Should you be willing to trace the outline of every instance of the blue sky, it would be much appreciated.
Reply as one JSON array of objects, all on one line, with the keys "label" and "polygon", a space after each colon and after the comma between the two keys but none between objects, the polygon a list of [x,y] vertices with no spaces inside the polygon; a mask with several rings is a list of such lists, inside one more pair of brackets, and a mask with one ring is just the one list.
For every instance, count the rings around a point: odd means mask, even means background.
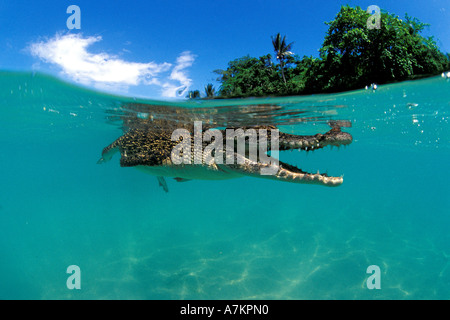
[{"label": "blue sky", "polygon": [[[33,70],[52,74],[66,80],[102,90],[126,95],[162,99],[181,98],[176,94],[182,89],[203,89],[208,82],[218,87],[213,70],[226,68],[229,61],[248,54],[256,57],[272,52],[271,36],[279,32],[287,36],[287,41],[294,42],[293,53],[300,55],[317,55],[327,29],[324,22],[333,20],[341,5],[347,4],[364,8],[374,5],[403,17],[405,13],[431,25],[424,35],[433,35],[442,51],[450,53],[450,0],[423,0],[318,1],[284,0],[275,1],[217,0],[202,1],[156,0],[73,1],[55,0],[46,1],[0,0],[0,69],[5,70]],[[66,12],[69,5],[77,5],[81,11],[81,29],[68,30],[66,21],[71,15]]]}]

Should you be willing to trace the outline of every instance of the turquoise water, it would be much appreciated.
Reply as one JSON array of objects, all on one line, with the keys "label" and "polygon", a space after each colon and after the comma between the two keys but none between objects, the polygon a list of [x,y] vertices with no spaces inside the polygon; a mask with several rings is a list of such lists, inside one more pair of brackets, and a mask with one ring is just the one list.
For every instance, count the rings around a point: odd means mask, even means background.
[{"label": "turquoise water", "polygon": [[[450,216],[449,187],[450,131],[449,127],[450,81],[440,77],[381,86],[375,91],[363,90],[338,94],[300,97],[170,103],[109,95],[80,88],[40,74],[0,72],[0,258],[0,299],[450,299]],[[328,120],[348,120],[353,126],[343,130],[353,134],[354,142],[345,148],[323,149],[313,153],[295,152],[280,153],[280,159],[308,170],[328,170],[330,175],[344,175],[344,184],[338,188],[293,184],[253,178],[244,178],[226,181],[193,181],[181,183],[168,179],[169,192],[165,194],[155,178],[131,168],[120,168],[118,155],[106,164],[97,165],[102,149],[122,134],[123,119],[141,117],[143,110],[151,114],[156,105],[159,117],[168,116],[162,110],[179,107],[223,121],[273,122],[285,132],[311,134],[329,131]],[[81,271],[81,290],[69,290],[66,285],[69,265],[78,265]],[[381,289],[367,289],[369,265],[379,265]],[[138,111],[128,108],[133,103],[142,106]]]}]

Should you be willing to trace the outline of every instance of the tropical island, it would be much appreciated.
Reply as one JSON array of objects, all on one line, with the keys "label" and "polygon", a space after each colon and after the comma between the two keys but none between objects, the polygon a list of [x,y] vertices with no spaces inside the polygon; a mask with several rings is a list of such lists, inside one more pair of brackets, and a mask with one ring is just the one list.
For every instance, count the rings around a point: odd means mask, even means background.
[{"label": "tropical island", "polygon": [[373,15],[359,7],[354,8],[347,5],[342,7],[334,20],[324,23],[329,26],[318,57],[294,55],[291,51],[294,44],[286,42],[286,37],[279,33],[271,38],[275,55],[269,54],[258,57],[245,56],[229,62],[226,70],[213,70],[221,84],[217,92],[212,84],[206,84],[203,95],[199,90],[189,91],[187,98],[194,99],[230,98],[297,95],[338,92],[363,88],[373,83],[380,84],[402,81],[437,75],[450,69],[450,54],[441,52],[433,37],[425,37],[420,34],[429,25],[407,15],[402,19],[385,11],[379,13],[376,27],[370,28],[369,24]]}]

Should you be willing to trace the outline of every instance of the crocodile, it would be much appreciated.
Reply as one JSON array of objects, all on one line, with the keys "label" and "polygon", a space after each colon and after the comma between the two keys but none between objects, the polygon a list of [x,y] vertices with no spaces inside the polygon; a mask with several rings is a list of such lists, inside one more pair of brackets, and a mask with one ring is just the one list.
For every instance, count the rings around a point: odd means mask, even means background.
[{"label": "crocodile", "polygon": [[[179,182],[189,181],[193,179],[210,180],[220,180],[244,177],[255,177],[302,184],[313,184],[332,187],[342,185],[344,176],[330,176],[326,173],[309,173],[295,166],[278,160],[269,162],[262,160],[262,154],[255,159],[248,156],[250,146],[247,138],[244,154],[234,151],[233,155],[235,160],[240,159],[231,163],[225,161],[211,161],[211,157],[207,159],[202,152],[200,160],[178,164],[173,161],[172,152],[176,146],[182,142],[183,138],[173,139],[173,131],[181,127],[193,133],[195,142],[195,127],[191,124],[178,121],[158,121],[150,120],[133,120],[132,124],[124,124],[128,131],[112,143],[103,149],[102,155],[98,163],[104,163],[112,159],[115,154],[120,152],[120,167],[134,167],[141,171],[156,176],[161,187],[167,192],[168,188],[164,177],[170,177]],[[253,129],[259,133],[262,128],[267,134],[267,154],[271,153],[271,132],[277,129],[278,139],[277,151],[295,150],[312,151],[324,148],[328,146],[341,146],[350,144],[352,140],[351,134],[341,131],[342,123],[338,121],[329,121],[330,128],[329,132],[312,135],[300,135],[285,133],[278,130],[276,126],[270,125],[244,126],[244,130]],[[227,129],[240,129],[236,127],[228,127],[224,128],[215,128],[221,132],[219,136],[226,137]],[[191,154],[192,160],[198,155],[195,151],[194,141],[191,141]],[[268,168],[273,169],[273,174],[261,174],[261,169]],[[211,128],[207,126],[200,131],[202,135]],[[208,146],[206,142],[202,141],[201,150]],[[225,154],[224,150],[214,150]],[[223,145],[227,144],[224,137]]]}]

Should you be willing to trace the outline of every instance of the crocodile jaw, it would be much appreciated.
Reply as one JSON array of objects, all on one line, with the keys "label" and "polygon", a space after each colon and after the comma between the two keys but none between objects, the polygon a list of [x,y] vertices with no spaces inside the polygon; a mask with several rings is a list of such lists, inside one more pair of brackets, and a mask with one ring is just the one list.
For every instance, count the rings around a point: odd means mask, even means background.
[{"label": "crocodile jaw", "polygon": [[325,186],[333,187],[341,185],[343,182],[343,177],[333,177],[325,175],[319,173],[315,174],[294,172],[286,169],[281,166],[276,175],[276,179],[289,182],[307,184],[315,184]]},{"label": "crocodile jaw", "polygon": [[[306,184],[313,184],[332,187],[338,186],[343,183],[343,177],[334,177],[318,173],[314,174],[303,171],[292,165],[287,164],[280,161],[275,161],[271,163],[263,163],[251,161],[250,159],[244,158],[243,160],[243,164],[221,165],[218,166],[222,171],[232,173],[237,173],[242,175],[262,178],[293,183]],[[272,172],[272,174],[260,174],[265,171],[266,172]]]}]

